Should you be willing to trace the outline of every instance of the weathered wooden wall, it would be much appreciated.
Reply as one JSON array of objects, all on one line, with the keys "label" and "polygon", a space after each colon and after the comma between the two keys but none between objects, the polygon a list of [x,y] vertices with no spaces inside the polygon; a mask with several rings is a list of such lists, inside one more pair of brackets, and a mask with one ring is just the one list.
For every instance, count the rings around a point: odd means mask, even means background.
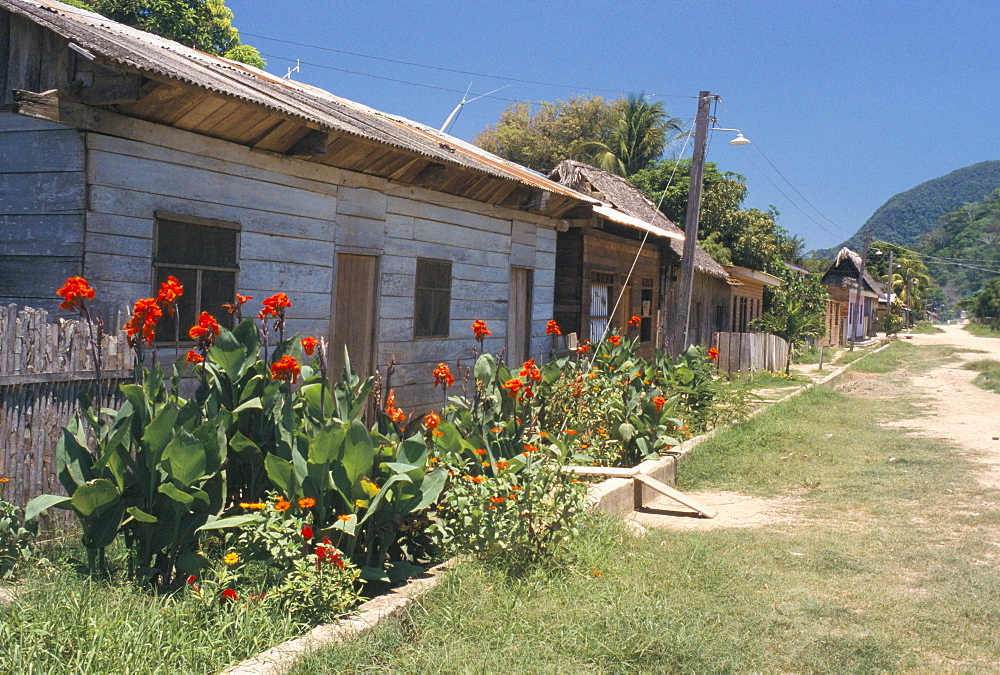
[{"label": "weathered wooden wall", "polygon": [[[692,291],[690,318],[690,339],[693,344],[706,345],[710,343],[715,332],[730,329],[729,320],[730,312],[730,287],[724,279],[712,276],[695,269]],[[673,333],[673,320],[677,315],[677,309],[681,272],[680,264],[672,264],[666,268],[664,284],[666,288],[664,302],[664,332],[668,339]],[[722,322],[716,321],[721,306]]]},{"label": "weathered wooden wall", "polygon": [[[90,337],[86,325],[77,320],[61,320],[57,323],[47,323],[47,311],[11,306],[0,308],[0,476],[11,479],[5,485],[5,497],[16,504],[23,505],[34,496],[44,493],[63,493],[55,472],[55,450],[62,429],[77,410],[78,395],[82,393],[97,394],[97,382],[89,349]],[[103,337],[102,382],[104,395],[103,406],[117,407],[123,401],[117,385],[132,378],[131,354],[121,332]]]},{"label": "weathered wooden wall", "polygon": [[42,307],[58,313],[59,299],[53,294],[67,277],[81,274],[83,260],[85,198],[84,145],[80,133],[73,129],[0,110],[0,304],[13,303]]},{"label": "weathered wooden wall", "polygon": [[715,345],[719,351],[718,368],[719,372],[731,375],[753,373],[759,371],[784,372],[787,361],[789,345],[785,340],[775,335],[764,333],[745,333],[719,332],[714,339]]}]

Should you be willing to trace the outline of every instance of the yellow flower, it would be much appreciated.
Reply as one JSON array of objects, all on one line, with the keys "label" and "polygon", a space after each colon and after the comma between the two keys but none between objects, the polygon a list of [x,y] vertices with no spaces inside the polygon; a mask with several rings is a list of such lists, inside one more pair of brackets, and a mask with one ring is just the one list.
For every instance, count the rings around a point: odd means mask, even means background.
[{"label": "yellow flower", "polygon": [[228,565],[233,565],[239,563],[240,559],[239,554],[235,552],[231,552],[224,555],[223,562]]}]

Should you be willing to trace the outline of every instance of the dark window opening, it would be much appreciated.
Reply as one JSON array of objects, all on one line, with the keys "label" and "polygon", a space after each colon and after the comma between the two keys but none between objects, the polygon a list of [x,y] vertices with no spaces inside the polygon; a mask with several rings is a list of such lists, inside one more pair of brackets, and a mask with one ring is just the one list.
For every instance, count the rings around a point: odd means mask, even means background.
[{"label": "dark window opening", "polygon": [[194,224],[166,218],[157,218],[155,249],[153,264],[154,277],[153,296],[157,294],[161,283],[173,275],[184,287],[184,292],[178,303],[178,316],[176,320],[165,313],[157,327],[157,343],[173,342],[178,323],[181,341],[189,341],[187,330],[195,324],[201,312],[206,311],[213,315],[222,326],[232,327],[232,320],[222,305],[234,301],[237,285],[239,237],[241,231],[231,226],[216,226],[205,224]]},{"label": "dark window opening", "polygon": [[449,335],[452,270],[450,261],[418,259],[416,271],[414,313],[414,334],[416,338],[445,337]]}]

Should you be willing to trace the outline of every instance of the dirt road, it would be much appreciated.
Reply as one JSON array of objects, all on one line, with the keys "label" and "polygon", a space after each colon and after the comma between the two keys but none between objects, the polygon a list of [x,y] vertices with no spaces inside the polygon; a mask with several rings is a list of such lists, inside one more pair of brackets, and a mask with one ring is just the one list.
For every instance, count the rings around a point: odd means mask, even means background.
[{"label": "dirt road", "polygon": [[965,362],[982,358],[1000,359],[1000,339],[973,336],[958,326],[947,326],[944,333],[909,336],[909,340],[918,345],[949,345],[959,349],[954,362],[913,378],[914,394],[925,398],[926,414],[918,418],[902,421],[893,425],[916,429],[921,435],[945,439],[970,451],[970,458],[984,464],[984,470],[979,477],[984,486],[1000,488],[1000,441],[994,439],[1000,436],[1000,395],[988,392],[972,384],[977,372],[962,368]]}]

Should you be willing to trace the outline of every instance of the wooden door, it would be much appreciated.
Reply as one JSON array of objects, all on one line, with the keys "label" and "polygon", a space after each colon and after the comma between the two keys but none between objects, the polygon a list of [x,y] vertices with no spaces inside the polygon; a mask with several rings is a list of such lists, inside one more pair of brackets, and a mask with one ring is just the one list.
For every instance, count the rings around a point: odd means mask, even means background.
[{"label": "wooden door", "polygon": [[531,319],[533,271],[527,268],[511,267],[507,331],[507,351],[506,361],[512,367],[522,363],[529,358],[531,339]]},{"label": "wooden door", "polygon": [[330,347],[331,379],[338,380],[344,366],[343,353],[346,344],[352,365],[362,380],[375,372],[375,336],[377,324],[378,272],[378,256],[340,253],[336,258],[334,298],[333,302],[332,335]]}]

